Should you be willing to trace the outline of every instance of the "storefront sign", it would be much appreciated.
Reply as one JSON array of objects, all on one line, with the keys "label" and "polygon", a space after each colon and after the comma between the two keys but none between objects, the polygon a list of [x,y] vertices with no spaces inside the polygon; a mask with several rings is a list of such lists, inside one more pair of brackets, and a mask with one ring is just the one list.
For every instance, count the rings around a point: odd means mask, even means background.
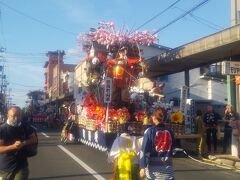
[{"label": "storefront sign", "polygon": [[186,112],[185,119],[184,125],[185,123],[185,132],[186,134],[190,134],[190,133],[194,132],[195,127],[194,126],[195,107],[195,103],[193,99],[187,99],[186,102],[186,110],[187,108]]},{"label": "storefront sign", "polygon": [[104,103],[110,103],[111,102],[112,94],[112,78],[108,78],[108,76],[105,80],[104,96]]},{"label": "storefront sign", "polygon": [[222,74],[225,75],[240,75],[240,62],[236,61],[224,61],[226,62],[222,62]]}]

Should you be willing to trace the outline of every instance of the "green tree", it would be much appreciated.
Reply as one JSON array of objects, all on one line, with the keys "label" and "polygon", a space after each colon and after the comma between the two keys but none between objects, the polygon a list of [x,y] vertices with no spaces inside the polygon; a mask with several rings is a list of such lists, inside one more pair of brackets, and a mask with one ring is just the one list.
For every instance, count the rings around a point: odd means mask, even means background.
[{"label": "green tree", "polygon": [[28,98],[29,98],[31,103],[30,104],[32,112],[33,113],[37,113],[40,107],[39,101],[43,100],[44,94],[44,92],[40,90],[35,90],[33,91],[29,91],[31,92],[27,93]]}]

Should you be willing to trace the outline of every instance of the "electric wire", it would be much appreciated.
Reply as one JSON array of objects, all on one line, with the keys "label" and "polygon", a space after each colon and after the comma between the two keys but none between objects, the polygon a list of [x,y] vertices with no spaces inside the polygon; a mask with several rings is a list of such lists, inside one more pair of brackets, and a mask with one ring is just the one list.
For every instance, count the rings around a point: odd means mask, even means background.
[{"label": "electric wire", "polygon": [[[222,30],[225,28],[212,22],[204,18],[197,16],[192,13],[189,13],[190,18],[191,17],[200,23],[209,27],[210,28],[214,29],[215,30]],[[185,12],[187,11],[183,9],[178,7],[173,7],[183,12]]]},{"label": "electric wire", "polygon": [[4,32],[3,24],[2,15],[2,10],[0,6],[0,29],[3,40],[4,44],[3,44],[6,49],[6,40]]},{"label": "electric wire", "polygon": [[135,29],[138,30],[144,26],[158,17],[170,9],[179,2],[182,0],[178,0],[176,1],[166,8],[160,12],[158,13],[154,16],[148,20],[138,27]]},{"label": "electric wire", "polygon": [[5,3],[1,1],[0,0],[0,4],[5,7],[18,14],[27,18],[31,20],[39,23],[53,29],[64,32],[65,33],[76,36],[77,34],[78,33],[71,32],[66,30],[50,24],[41,20],[31,16],[12,7]]},{"label": "electric wire", "polygon": [[20,83],[12,82],[8,82],[11,84],[24,87],[33,87],[44,88],[41,86],[37,86],[29,85],[25,85]]},{"label": "electric wire", "polygon": [[209,2],[209,0],[205,0],[201,2],[193,7],[189,10],[184,13],[173,20],[171,21],[167,24],[162,27],[161,27],[152,34],[154,35],[165,29],[176,22],[183,18],[192,12],[193,12],[198,9],[204,5]]}]

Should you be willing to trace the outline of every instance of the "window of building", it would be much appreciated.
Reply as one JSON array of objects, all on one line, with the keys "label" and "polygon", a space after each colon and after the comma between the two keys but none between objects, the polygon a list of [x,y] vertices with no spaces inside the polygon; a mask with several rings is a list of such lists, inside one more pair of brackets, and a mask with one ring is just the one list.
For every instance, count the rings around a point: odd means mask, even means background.
[{"label": "window of building", "polygon": [[222,79],[226,79],[226,76],[224,75],[222,75],[222,64],[221,62],[219,63],[215,63],[208,66],[200,67],[200,75],[206,78],[213,78]]},{"label": "window of building", "polygon": [[237,11],[237,24],[239,24],[240,22],[240,11]]},{"label": "window of building", "polygon": [[158,77],[158,79],[157,80],[161,82],[168,82],[168,75],[166,75]]}]

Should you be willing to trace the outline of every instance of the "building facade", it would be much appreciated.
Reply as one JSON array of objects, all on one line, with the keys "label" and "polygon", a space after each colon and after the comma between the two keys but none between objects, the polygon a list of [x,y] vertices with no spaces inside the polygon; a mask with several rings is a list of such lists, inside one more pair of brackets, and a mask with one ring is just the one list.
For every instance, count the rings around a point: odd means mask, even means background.
[{"label": "building facade", "polygon": [[63,98],[65,95],[70,93],[73,91],[74,71],[76,65],[72,64],[64,64],[63,58],[65,54],[64,51],[50,51],[46,54],[48,58],[44,66],[45,71],[44,76],[45,74],[45,83],[44,87],[45,91],[45,97],[46,101],[50,101]]},{"label": "building facade", "polygon": [[[221,67],[221,63],[216,63],[218,64],[213,64],[209,66],[202,67],[193,69],[189,71],[189,98],[194,100],[196,104],[196,108],[201,109],[203,112],[207,110],[207,105],[213,105],[217,111],[221,114],[223,113],[223,109],[227,103],[227,93],[226,76],[221,76],[221,68],[214,68],[217,67]],[[166,96],[166,101],[174,100],[178,105],[180,100],[181,87],[185,85],[184,72],[174,74],[170,75],[161,77],[158,78],[158,81],[165,82],[166,85],[164,89],[164,92]]]}]

